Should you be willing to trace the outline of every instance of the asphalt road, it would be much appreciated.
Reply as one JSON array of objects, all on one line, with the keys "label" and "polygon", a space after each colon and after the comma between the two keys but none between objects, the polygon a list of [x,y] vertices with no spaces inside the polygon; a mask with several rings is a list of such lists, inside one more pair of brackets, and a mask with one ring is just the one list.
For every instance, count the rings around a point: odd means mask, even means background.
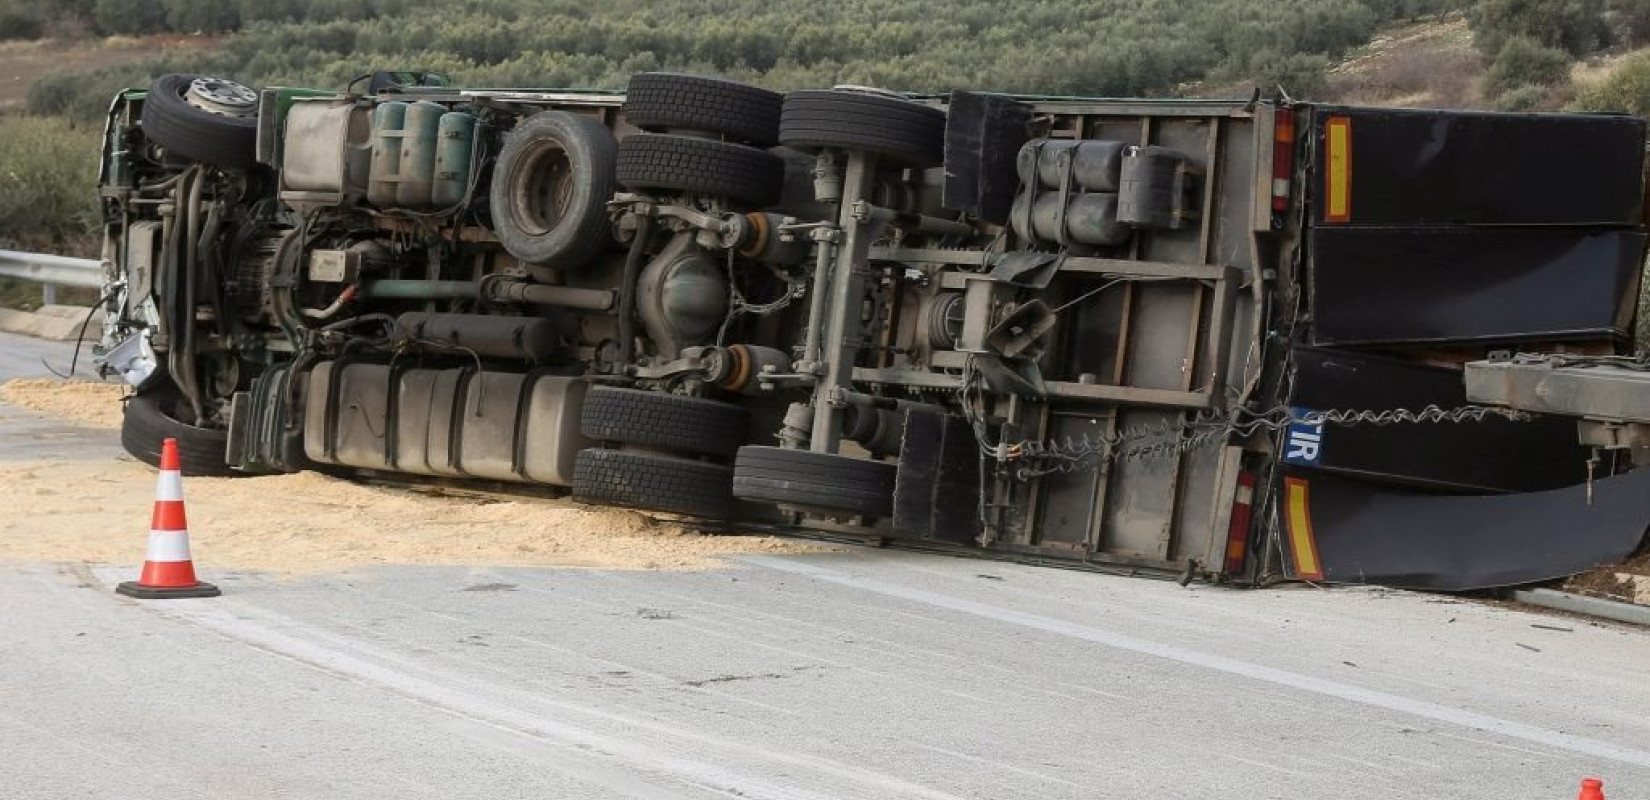
[{"label": "asphalt road", "polygon": [[[333,575],[284,577],[200,569],[226,591],[213,600],[138,602],[109,591],[136,566],[0,564],[0,798],[633,798],[667,800],[740,797],[797,800],[1152,798],[1572,798],[1581,775],[1601,774],[1610,797],[1650,797],[1650,634],[1435,596],[1376,590],[1283,589],[1246,592],[866,548],[844,553],[740,559],[724,569],[675,573],[561,569],[384,567]],[[0,414],[0,459],[28,451],[28,414]],[[60,458],[111,458],[116,451],[106,432],[58,452]]]}]

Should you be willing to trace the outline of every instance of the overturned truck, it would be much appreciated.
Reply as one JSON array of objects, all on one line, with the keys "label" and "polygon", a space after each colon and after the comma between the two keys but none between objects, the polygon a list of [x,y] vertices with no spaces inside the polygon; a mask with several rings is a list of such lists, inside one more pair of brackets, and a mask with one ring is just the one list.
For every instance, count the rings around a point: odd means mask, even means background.
[{"label": "overturned truck", "polygon": [[1059,99],[964,92],[925,98],[854,86],[780,93],[707,77],[637,74],[623,93],[382,85],[370,94],[248,88],[228,81],[177,74],[117,97],[109,116],[100,189],[106,223],[103,364],[137,386],[121,437],[132,454],[153,462],[160,438],[179,438],[188,468],[205,473],[316,470],[570,491],[575,498],[719,521],[798,526],[847,536],[1242,583],[1280,577],[1460,589],[1552,578],[1628,554],[1650,520],[1646,473],[1578,442],[1573,422],[1466,403],[1460,366],[1497,350],[1610,354],[1629,346],[1644,249],[1644,122],[1632,117],[1390,110],[1269,101]]}]

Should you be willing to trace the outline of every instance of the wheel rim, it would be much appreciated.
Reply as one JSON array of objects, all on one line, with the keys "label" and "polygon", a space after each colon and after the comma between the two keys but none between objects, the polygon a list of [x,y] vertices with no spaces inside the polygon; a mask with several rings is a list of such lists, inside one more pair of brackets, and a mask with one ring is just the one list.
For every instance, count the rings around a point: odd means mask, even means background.
[{"label": "wheel rim", "polygon": [[551,143],[545,142],[535,146],[511,188],[511,206],[520,228],[531,235],[540,236],[552,231],[566,215],[575,183],[575,171],[566,151]]},{"label": "wheel rim", "polygon": [[258,96],[252,89],[236,82],[212,77],[198,77],[191,81],[184,94],[185,101],[197,108],[217,115],[235,117],[249,117],[256,111]]}]

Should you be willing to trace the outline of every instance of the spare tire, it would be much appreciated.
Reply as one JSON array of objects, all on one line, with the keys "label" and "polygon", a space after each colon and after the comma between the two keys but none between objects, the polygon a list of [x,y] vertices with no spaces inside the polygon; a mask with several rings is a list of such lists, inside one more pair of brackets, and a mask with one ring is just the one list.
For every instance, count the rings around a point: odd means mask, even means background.
[{"label": "spare tire", "polygon": [[777,141],[783,96],[776,92],[740,83],[705,77],[660,72],[636,74],[629,81],[623,112],[627,121],[641,129],[654,132],[681,130],[692,130],[723,136],[730,140],[762,147],[772,147]]},{"label": "spare tire", "polygon": [[785,96],[780,129],[780,142],[789,147],[810,151],[826,148],[868,151],[897,165],[923,168],[943,163],[946,116],[942,110],[905,99],[862,91],[840,90],[799,90]]},{"label": "spare tire", "polygon": [[258,95],[255,90],[229,80],[184,74],[168,74],[155,79],[145,98],[141,114],[142,129],[148,140],[185,159],[230,169],[245,170],[256,166],[256,140]]},{"label": "spare tire", "polygon": [[544,111],[524,119],[507,134],[493,172],[490,203],[494,231],[502,246],[513,256],[529,264],[557,270],[570,270],[585,266],[612,242],[607,206],[617,190],[614,177],[617,143],[610,129],[594,119],[562,111]]},{"label": "spare tire", "polygon": [[694,193],[727,200],[737,205],[753,208],[763,208],[777,203],[782,195],[785,179],[785,165],[783,159],[765,151],[742,145],[683,136],[656,134],[631,134],[619,144],[617,171],[618,181],[626,187],[638,191],[659,190]]},{"label": "spare tire", "polygon": [[734,468],[733,495],[741,500],[759,501],[810,510],[876,517],[892,516],[896,465],[844,455],[766,446],[746,446],[739,449]]},{"label": "spare tire", "polygon": [[182,472],[184,476],[228,476],[248,474],[232,469],[226,462],[228,430],[198,427],[179,420],[187,413],[188,403],[175,388],[168,384],[139,394],[129,399],[126,405],[121,430],[121,445],[128,453],[144,463],[159,467],[159,455],[163,440],[173,438],[177,440]]}]

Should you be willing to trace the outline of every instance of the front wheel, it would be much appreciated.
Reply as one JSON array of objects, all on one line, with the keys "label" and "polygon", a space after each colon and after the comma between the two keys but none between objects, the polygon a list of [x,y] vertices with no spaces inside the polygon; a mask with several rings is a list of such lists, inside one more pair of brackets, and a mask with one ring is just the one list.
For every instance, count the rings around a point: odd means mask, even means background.
[{"label": "front wheel", "polygon": [[177,439],[182,473],[186,476],[229,476],[243,474],[231,468],[226,461],[228,430],[199,427],[180,420],[190,414],[188,401],[169,386],[136,395],[127,401],[121,431],[122,446],[127,452],[144,463],[158,467],[162,442],[167,438]]}]

